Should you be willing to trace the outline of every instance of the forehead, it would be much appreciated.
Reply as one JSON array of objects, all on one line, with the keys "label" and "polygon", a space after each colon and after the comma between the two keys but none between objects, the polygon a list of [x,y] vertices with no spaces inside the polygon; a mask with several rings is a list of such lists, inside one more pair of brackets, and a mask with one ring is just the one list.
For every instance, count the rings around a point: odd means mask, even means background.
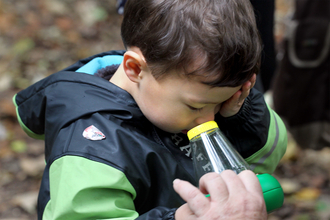
[{"label": "forehead", "polygon": [[199,76],[188,76],[181,74],[173,73],[166,76],[163,80],[167,87],[167,89],[171,89],[179,94],[181,98],[189,101],[201,103],[221,103],[228,99],[236,92],[241,88],[241,86],[235,87],[212,87],[202,82],[212,80],[205,77]]}]

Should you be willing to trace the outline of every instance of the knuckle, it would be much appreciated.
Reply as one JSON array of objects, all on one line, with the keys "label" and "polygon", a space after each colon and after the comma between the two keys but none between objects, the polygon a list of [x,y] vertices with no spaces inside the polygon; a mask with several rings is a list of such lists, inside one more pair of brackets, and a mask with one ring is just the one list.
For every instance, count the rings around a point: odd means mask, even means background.
[{"label": "knuckle", "polygon": [[240,206],[247,212],[253,212],[255,211],[262,212],[262,211],[265,207],[264,201],[263,198],[257,196],[253,196],[251,194],[249,197],[245,196],[240,202]]},{"label": "knuckle", "polygon": [[249,170],[244,170],[244,171],[239,173],[238,176],[240,176],[242,179],[251,177],[255,177],[256,175],[253,171]]},{"label": "knuckle", "polygon": [[237,175],[236,174],[234,171],[230,170],[226,170],[224,171],[220,174],[222,177],[233,178]]},{"label": "knuckle", "polygon": [[187,196],[189,200],[193,200],[199,196],[200,192],[197,188],[194,188],[188,191],[187,192]]},{"label": "knuckle", "polygon": [[202,176],[201,181],[205,181],[206,182],[216,178],[219,177],[219,174],[214,172],[209,172],[211,173],[208,173]]}]

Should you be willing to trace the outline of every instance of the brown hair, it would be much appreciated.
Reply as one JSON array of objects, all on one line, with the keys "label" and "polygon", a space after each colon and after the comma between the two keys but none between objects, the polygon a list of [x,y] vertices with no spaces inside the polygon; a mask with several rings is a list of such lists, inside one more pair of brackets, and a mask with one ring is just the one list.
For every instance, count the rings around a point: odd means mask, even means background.
[{"label": "brown hair", "polygon": [[213,86],[237,86],[241,85],[251,77],[254,73],[258,73],[260,60],[261,48],[260,39],[256,25],[253,9],[248,0],[128,0],[125,6],[123,22],[121,28],[123,41],[126,47],[136,46],[142,51],[147,63],[156,79],[163,75],[168,71],[181,69],[186,75],[199,75],[209,77],[213,80],[207,80],[206,84]]}]

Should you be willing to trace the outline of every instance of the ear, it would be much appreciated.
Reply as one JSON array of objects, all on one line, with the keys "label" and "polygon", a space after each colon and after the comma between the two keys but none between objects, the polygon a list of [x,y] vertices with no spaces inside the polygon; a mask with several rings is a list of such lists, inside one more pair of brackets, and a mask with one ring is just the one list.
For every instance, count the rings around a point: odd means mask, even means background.
[{"label": "ear", "polygon": [[126,74],[129,79],[135,83],[139,81],[141,76],[141,71],[147,67],[146,62],[142,54],[139,54],[133,51],[127,51],[124,55],[123,63],[123,67]]}]

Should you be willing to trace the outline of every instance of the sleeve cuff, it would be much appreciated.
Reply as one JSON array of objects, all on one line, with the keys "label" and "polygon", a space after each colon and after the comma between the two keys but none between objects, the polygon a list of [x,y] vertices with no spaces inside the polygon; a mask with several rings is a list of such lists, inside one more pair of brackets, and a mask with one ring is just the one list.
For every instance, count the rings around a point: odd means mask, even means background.
[{"label": "sleeve cuff", "polygon": [[164,217],[161,219],[166,220],[175,220],[175,213],[177,209],[178,208],[175,208],[171,209],[165,213]]},{"label": "sleeve cuff", "polygon": [[218,113],[216,114],[215,119],[218,123],[220,127],[226,127],[226,129],[229,129],[237,127],[238,125],[242,125],[250,118],[252,109],[251,104],[251,99],[249,95],[244,101],[244,102],[241,108],[238,113],[232,116],[228,117],[224,117],[222,116]]}]

